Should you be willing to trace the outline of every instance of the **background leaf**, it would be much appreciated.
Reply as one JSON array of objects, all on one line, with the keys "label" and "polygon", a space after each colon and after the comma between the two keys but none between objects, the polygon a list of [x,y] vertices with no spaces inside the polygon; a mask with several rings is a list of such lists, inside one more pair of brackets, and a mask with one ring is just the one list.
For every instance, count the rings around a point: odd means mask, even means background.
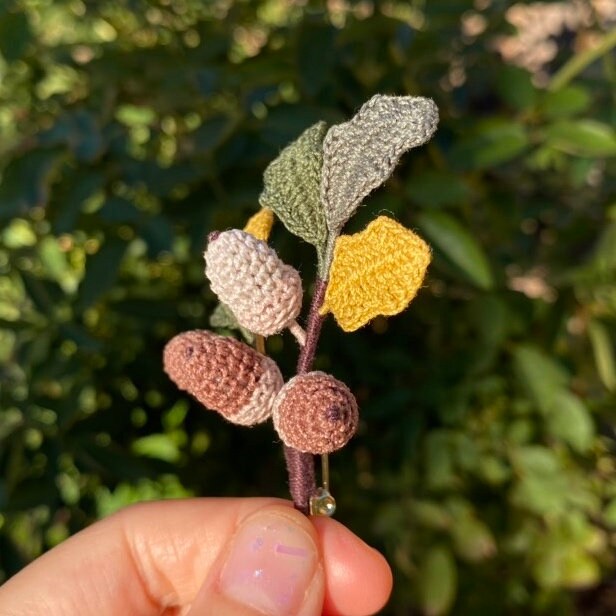
[{"label": "background leaf", "polygon": [[549,432],[555,437],[561,439],[570,445],[576,451],[583,453],[592,445],[595,433],[593,422],[589,413],[580,399],[566,391],[558,392],[553,401],[551,410],[547,418]]},{"label": "background leaf", "polygon": [[547,126],[546,133],[548,144],[555,148],[570,154],[586,156],[612,156],[616,154],[616,134],[610,126],[593,120],[563,121]]},{"label": "background leaf", "polygon": [[20,59],[26,51],[30,42],[31,36],[29,21],[27,14],[21,11],[9,12],[4,11],[0,16],[0,52],[7,62],[11,62]]},{"label": "background leaf", "polygon": [[600,377],[605,387],[611,391],[616,389],[616,360],[614,356],[613,343],[610,337],[609,331],[601,322],[594,321],[589,324],[588,331],[594,354],[597,368]]},{"label": "background leaf", "polygon": [[477,133],[465,136],[456,143],[451,150],[450,157],[452,164],[458,169],[485,169],[494,167],[510,161],[521,155],[530,145],[526,129],[523,125],[503,119],[492,119],[485,121],[475,128]]},{"label": "background leaf", "polygon": [[456,569],[452,554],[444,547],[434,547],[427,554],[420,570],[419,588],[421,593],[421,606],[424,613],[428,616],[437,616],[448,613],[455,599],[457,583]]},{"label": "background leaf", "polygon": [[514,352],[514,366],[519,380],[541,412],[547,414],[551,412],[556,396],[563,391],[568,383],[569,378],[567,373],[556,361],[548,357],[535,347],[528,345],[516,348]]},{"label": "background leaf", "polygon": [[481,247],[466,229],[457,222],[453,217],[441,212],[423,212],[417,219],[417,224],[436,249],[450,259],[453,264],[472,282],[481,289],[488,290],[492,288],[494,284],[491,268],[487,258]]}]

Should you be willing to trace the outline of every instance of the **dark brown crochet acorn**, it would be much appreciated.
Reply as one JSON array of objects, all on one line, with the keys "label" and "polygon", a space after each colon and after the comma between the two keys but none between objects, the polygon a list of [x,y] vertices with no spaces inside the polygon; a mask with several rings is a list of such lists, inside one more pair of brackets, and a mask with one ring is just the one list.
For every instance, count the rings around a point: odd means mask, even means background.
[{"label": "dark brown crochet acorn", "polygon": [[283,385],[282,376],[275,362],[247,345],[232,338],[220,336],[204,330],[194,330],[177,335],[168,342],[164,350],[164,369],[180,389],[185,390],[205,406],[220,413],[233,424],[252,425],[265,421],[271,414],[274,398]]},{"label": "dark brown crochet acorn", "polygon": [[357,430],[359,417],[356,399],[346,385],[332,376],[318,371],[296,376],[286,383],[275,399],[272,416],[275,428],[283,442],[288,446],[305,453],[318,454],[331,453],[343,447],[350,440]]}]

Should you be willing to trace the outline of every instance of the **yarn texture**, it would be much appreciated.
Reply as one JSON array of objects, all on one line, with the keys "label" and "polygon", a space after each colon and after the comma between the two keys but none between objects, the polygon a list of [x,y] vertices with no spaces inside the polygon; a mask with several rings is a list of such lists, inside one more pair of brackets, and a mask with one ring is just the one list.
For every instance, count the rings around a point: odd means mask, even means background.
[{"label": "yarn texture", "polygon": [[264,242],[243,231],[234,229],[220,233],[210,242],[204,255],[206,264],[205,273],[219,299],[229,307],[240,325],[252,332],[264,336],[269,336],[280,332],[293,322],[301,311],[302,297],[302,283],[298,271],[281,261],[273,250]]},{"label": "yarn texture", "polygon": [[332,312],[341,328],[348,332],[357,330],[378,315],[392,316],[404,310],[415,296],[421,286],[431,258],[429,245],[413,232],[386,216],[379,216],[361,232],[351,235],[341,235],[336,242],[329,281],[321,314]]},{"label": "yarn texture", "polygon": [[438,110],[433,100],[423,97],[375,95],[361,107],[360,111],[348,122],[333,126],[328,131],[323,143],[323,164],[321,188],[321,196],[329,229],[332,233],[339,231],[366,196],[388,178],[404,152],[428,141],[435,131],[438,123]]},{"label": "yarn texture", "polygon": [[[211,231],[204,255],[206,276],[220,303],[210,315],[211,327],[237,330],[259,350],[237,340],[198,329],[177,335],[164,347],[164,369],[177,386],[234,424],[250,426],[271,418],[283,445],[294,506],[305,514],[332,515],[336,505],[328,489],[327,457],[323,457],[323,489],[316,486],[314,456],[332,453],[345,446],[358,430],[359,414],[356,398],[345,384],[327,373],[312,370],[325,315],[331,312],[344,331],[354,331],[379,315],[390,316],[401,312],[421,288],[431,257],[429,246],[417,235],[390,218],[381,215],[358,234],[340,235],[344,225],[370,193],[388,179],[403,153],[428,141],[438,125],[438,109],[432,100],[423,97],[375,95],[348,121],[328,128],[325,122],[314,124],[280,152],[264,173],[264,187],[259,199],[261,210],[249,219],[243,230]],[[303,301],[302,281],[297,270],[283,262],[267,243],[277,217],[291,233],[316,247],[317,270],[311,302],[303,328],[297,321]],[[287,329],[296,337],[300,348],[295,376],[285,384],[277,364],[265,355],[265,338]]]},{"label": "yarn texture", "polygon": [[263,422],[270,417],[275,397],[283,385],[283,378],[275,362],[247,345],[232,338],[223,337],[204,330],[193,330],[177,335],[166,344],[163,357],[165,371],[179,388],[189,393],[205,406],[218,412],[232,423],[248,426]]},{"label": "yarn texture", "polygon": [[257,239],[263,241],[268,241],[275,219],[274,214],[270,208],[262,208],[248,220],[244,228],[245,232],[250,234]]},{"label": "yarn texture", "polygon": [[282,150],[279,156],[267,168],[264,174],[264,189],[260,197],[261,205],[272,209],[291,233],[318,247],[323,247],[327,240],[327,226],[320,198],[321,171],[323,163],[322,143],[327,129],[325,122],[319,122],[303,132],[298,139]]},{"label": "yarn texture", "polygon": [[295,376],[286,383],[275,399],[272,416],[275,428],[281,439],[286,445],[302,452],[314,454],[331,453],[343,447],[350,440],[357,430],[359,418],[358,407],[354,396],[346,385],[332,376],[319,371],[315,371]]},{"label": "yarn texture", "polygon": [[209,324],[212,328],[219,329],[235,330],[239,332],[246,343],[253,345],[255,340],[254,334],[240,325],[230,308],[220,301],[210,315],[209,320]]}]

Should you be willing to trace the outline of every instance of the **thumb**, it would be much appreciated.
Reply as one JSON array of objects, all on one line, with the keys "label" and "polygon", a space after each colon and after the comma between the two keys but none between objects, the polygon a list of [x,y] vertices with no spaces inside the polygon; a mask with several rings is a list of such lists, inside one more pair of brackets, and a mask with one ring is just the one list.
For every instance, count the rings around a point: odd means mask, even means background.
[{"label": "thumb", "polygon": [[144,616],[180,614],[240,616],[292,614],[311,616],[323,613],[329,616],[366,616],[379,610],[387,600],[391,589],[391,571],[383,558],[342,525],[329,518],[308,519],[294,510],[289,502],[270,498],[236,499],[201,498],[149,503],[132,506],[87,528],[36,560],[0,587],[0,614],[4,616],[114,616],[121,614]]},{"label": "thumb", "polygon": [[325,579],[316,531],[308,519],[288,506],[274,505],[259,510],[243,520],[210,571],[207,579],[194,600],[188,616],[204,616],[224,614],[230,616],[290,616],[321,616],[325,590]]}]

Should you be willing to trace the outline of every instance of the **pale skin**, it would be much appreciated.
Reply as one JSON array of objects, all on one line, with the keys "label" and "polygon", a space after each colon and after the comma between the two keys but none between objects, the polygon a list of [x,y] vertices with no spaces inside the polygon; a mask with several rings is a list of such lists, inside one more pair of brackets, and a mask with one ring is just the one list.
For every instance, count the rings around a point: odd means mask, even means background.
[{"label": "pale skin", "polygon": [[[270,498],[236,499],[204,498],[149,503],[132,506],[95,524],[59,545],[35,561],[0,587],[0,616],[264,616],[367,616],[378,612],[388,600],[392,585],[391,570],[383,557],[337,521],[326,518],[307,518],[295,510],[289,502]],[[258,560],[263,543],[275,546],[265,558],[286,564],[280,575],[298,571],[288,578],[297,586],[274,582],[262,593],[256,585],[256,597],[251,596],[251,584],[261,584],[251,578],[236,591],[238,568],[245,567],[252,557]],[[254,578],[261,576],[264,569],[255,569]],[[282,599],[274,595],[278,590],[284,591]]]}]

